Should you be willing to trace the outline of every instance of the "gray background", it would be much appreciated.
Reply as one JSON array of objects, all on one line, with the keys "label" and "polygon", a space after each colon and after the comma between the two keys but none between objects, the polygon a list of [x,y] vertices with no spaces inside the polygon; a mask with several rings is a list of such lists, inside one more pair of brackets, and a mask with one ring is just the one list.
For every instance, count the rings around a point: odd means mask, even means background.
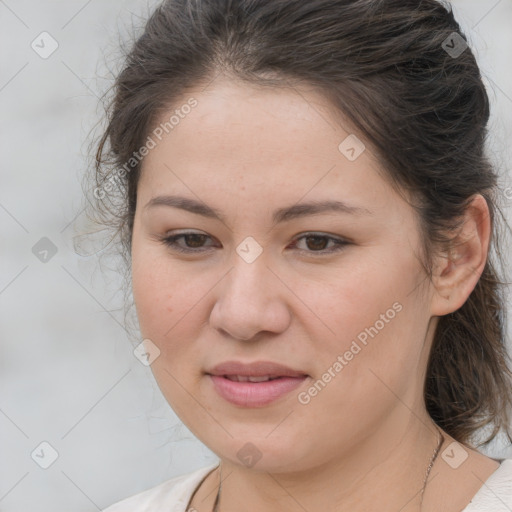
[{"label": "gray background", "polygon": [[[0,0],[0,40],[3,51],[0,72],[1,133],[2,137],[0,207],[1,232],[0,307],[0,512],[76,511],[85,512],[100,510],[112,503],[175,476],[215,462],[217,458],[182,425],[163,398],[150,371],[134,357],[132,344],[123,328],[122,298],[118,292],[119,276],[101,272],[96,258],[75,255],[72,237],[79,229],[88,229],[81,212],[83,198],[80,183],[87,164],[91,130],[103,114],[99,98],[110,84],[110,70],[118,69],[119,42],[130,35],[132,24],[139,27],[155,2],[82,0],[45,2]],[[512,0],[466,0],[453,2],[455,13],[478,57],[492,101],[491,152],[503,175],[502,189],[512,186],[511,166],[512,108]],[[48,32],[60,45],[54,53],[44,60],[30,46],[43,30]],[[58,251],[45,262],[39,260],[32,250],[46,236]],[[46,440],[60,455],[48,469],[41,468],[51,451],[39,444]],[[498,441],[485,451],[491,456],[512,456]],[[510,223],[512,196],[511,188],[504,209]]]}]

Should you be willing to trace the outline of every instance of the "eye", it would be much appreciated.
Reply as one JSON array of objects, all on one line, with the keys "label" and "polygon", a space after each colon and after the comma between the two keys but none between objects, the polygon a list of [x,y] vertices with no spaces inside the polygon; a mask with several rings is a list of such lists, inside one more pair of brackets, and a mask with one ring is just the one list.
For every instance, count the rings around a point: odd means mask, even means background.
[{"label": "eye", "polygon": [[[298,241],[304,240],[308,248],[313,250],[298,249],[301,251],[311,253],[327,254],[340,251],[350,242],[324,234],[314,233],[308,233],[296,239]],[[328,250],[326,247],[331,241],[333,244]],[[294,242],[294,246],[298,245]]]},{"label": "eye", "polygon": [[[299,248],[298,250],[302,252],[309,253],[308,255],[318,253],[319,256],[340,251],[351,242],[342,239],[319,233],[306,233],[300,237],[296,238],[291,247],[297,247],[298,243],[304,240],[306,245],[307,249]],[[193,254],[207,251],[214,245],[205,246],[204,242],[212,238],[205,233],[188,231],[160,238],[163,243],[174,251]],[[186,245],[180,245],[178,241],[182,242]],[[330,242],[332,245],[328,247]]]},{"label": "eye", "polygon": [[[164,237],[160,240],[167,246],[176,251],[186,253],[206,252],[202,245],[206,239],[211,238],[204,233],[190,232],[191,231]],[[186,246],[177,244],[178,240],[182,240],[186,242]]]}]

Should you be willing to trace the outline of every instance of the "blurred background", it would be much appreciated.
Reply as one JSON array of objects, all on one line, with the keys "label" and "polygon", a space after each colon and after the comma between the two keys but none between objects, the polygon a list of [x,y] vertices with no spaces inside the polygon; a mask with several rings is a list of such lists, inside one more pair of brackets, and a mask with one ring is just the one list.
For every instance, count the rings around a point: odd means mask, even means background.
[{"label": "blurred background", "polygon": [[[81,183],[90,158],[89,146],[103,113],[100,97],[111,84],[111,73],[119,68],[120,45],[139,32],[156,2],[147,0],[49,0],[42,2],[23,0],[0,0],[0,40],[3,50],[0,71],[1,132],[2,136],[0,204],[1,238],[0,305],[0,512],[93,512],[172,477],[216,462],[217,457],[191,434],[166,403],[149,369],[136,358],[124,324],[120,275],[99,267],[97,257],[80,256],[74,252],[73,235],[87,227],[81,211],[83,204]],[[492,103],[490,152],[501,173],[507,219],[511,224],[512,186],[512,0],[460,0],[451,3],[481,66]],[[512,450],[498,440],[483,451],[494,457],[512,457]]]}]

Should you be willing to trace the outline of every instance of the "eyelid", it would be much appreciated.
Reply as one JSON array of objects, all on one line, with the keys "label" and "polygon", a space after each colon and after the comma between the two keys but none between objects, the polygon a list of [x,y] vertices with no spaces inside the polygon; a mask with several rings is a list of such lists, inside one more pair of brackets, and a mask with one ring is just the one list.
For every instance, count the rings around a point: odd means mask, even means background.
[{"label": "eyelid", "polygon": [[[328,243],[333,241],[335,245],[329,249],[325,249],[317,251],[313,251],[302,249],[297,250],[308,255],[317,256],[324,256],[339,252],[347,245],[353,243],[349,240],[337,235],[332,235],[328,233],[319,231],[310,231],[301,233],[293,239],[292,244],[295,246],[297,242],[309,236],[326,239]],[[177,245],[176,240],[181,239],[188,235],[203,235],[212,240],[212,237],[206,233],[201,231],[187,230],[178,230],[167,233],[163,236],[157,238],[171,250],[177,252],[187,254],[198,254],[208,252],[209,248],[184,248]]]},{"label": "eyelid", "polygon": [[352,243],[342,237],[332,235],[322,232],[305,232],[294,238],[292,244],[294,246],[303,239],[307,238],[309,236],[326,239],[328,244],[333,241],[333,246],[327,249],[323,249],[318,251],[313,251],[305,249],[297,249],[300,253],[305,255],[308,257],[318,258],[325,257],[342,252],[346,246]]}]

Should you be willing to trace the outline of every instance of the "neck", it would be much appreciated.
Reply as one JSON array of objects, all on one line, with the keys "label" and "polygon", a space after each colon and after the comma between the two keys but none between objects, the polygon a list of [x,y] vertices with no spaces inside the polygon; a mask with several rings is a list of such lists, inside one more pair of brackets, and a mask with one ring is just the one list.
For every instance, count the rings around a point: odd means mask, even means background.
[{"label": "neck", "polygon": [[[223,481],[218,512],[232,512],[236,510],[278,512],[302,512],[306,510],[335,510],[339,512],[361,512],[371,510],[399,510],[403,512],[418,512],[421,508],[421,497],[426,471],[439,439],[439,431],[427,413],[420,419],[404,408],[401,412],[408,415],[409,421],[404,422],[404,418],[392,418],[372,436],[362,439],[345,451],[343,455],[302,471],[279,471],[268,469],[247,468],[226,459],[222,459],[222,475]],[[428,495],[428,483],[433,476],[431,472],[423,498],[426,503]],[[402,428],[397,430],[397,424],[401,424]],[[211,503],[216,498],[214,491]],[[217,486],[219,477],[217,473],[216,478]]]}]

